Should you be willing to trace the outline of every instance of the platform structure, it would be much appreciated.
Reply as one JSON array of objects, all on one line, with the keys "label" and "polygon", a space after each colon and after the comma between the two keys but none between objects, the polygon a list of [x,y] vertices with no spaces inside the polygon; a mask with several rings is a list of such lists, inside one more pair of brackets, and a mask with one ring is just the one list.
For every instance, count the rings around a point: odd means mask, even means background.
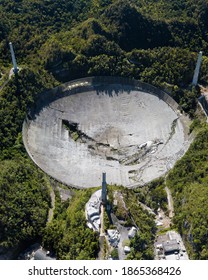
[{"label": "platform structure", "polygon": [[188,119],[181,113],[179,105],[167,94],[149,85],[127,79],[110,77],[92,77],[70,82],[42,94],[35,107],[31,109],[23,127],[23,141],[30,156],[37,165],[49,175],[67,185],[79,188],[97,187],[101,185],[103,169],[108,175],[108,184],[116,184],[131,188],[148,182],[165,174],[186,151],[190,143],[188,135]]}]

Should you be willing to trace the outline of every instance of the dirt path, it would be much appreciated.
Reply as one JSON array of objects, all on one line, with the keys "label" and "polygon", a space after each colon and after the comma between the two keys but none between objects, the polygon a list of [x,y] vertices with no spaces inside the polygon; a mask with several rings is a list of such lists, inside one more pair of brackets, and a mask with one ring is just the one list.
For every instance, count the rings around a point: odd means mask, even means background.
[{"label": "dirt path", "polygon": [[13,74],[13,68],[11,68],[7,79],[6,79],[4,83],[3,81],[3,83],[0,87],[0,91],[3,90],[3,89],[7,84],[11,78]]},{"label": "dirt path", "polygon": [[50,196],[51,198],[51,202],[52,208],[49,209],[48,218],[47,223],[51,222],[53,217],[53,213],[55,208],[55,194],[53,188],[51,188]]},{"label": "dirt path", "polygon": [[98,255],[98,259],[100,260],[104,260],[105,258],[105,250],[104,246],[106,237],[105,235],[104,226],[104,212],[105,210],[103,205],[101,205],[100,212],[100,230],[99,243],[99,247],[100,249]]},{"label": "dirt path", "polygon": [[166,229],[170,228],[172,219],[174,215],[174,210],[173,201],[170,189],[167,186],[165,182],[166,188],[165,186],[165,190],[167,195],[168,209],[168,216],[160,207],[157,212],[156,219],[157,222],[160,227],[160,229]]},{"label": "dirt path", "polygon": [[174,215],[174,209],[172,196],[169,188],[168,188],[166,185],[165,190],[167,194],[168,206],[169,214],[169,218],[172,219]]},{"label": "dirt path", "polygon": [[101,206],[100,210],[101,208],[100,215],[100,224],[101,222],[100,227],[100,236],[104,236],[105,235],[104,228],[104,207],[102,204]]}]

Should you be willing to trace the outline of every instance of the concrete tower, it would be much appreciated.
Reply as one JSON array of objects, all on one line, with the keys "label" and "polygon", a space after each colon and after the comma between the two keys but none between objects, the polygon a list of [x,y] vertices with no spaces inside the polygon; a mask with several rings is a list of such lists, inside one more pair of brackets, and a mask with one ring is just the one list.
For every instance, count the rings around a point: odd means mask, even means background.
[{"label": "concrete tower", "polygon": [[13,70],[14,74],[17,74],[19,69],[18,69],[16,61],[15,54],[13,48],[12,42],[9,43],[11,55],[12,56]]},{"label": "concrete tower", "polygon": [[201,64],[202,60],[202,51],[200,51],[198,55],[198,57],[195,69],[193,78],[192,83],[192,85],[196,86],[198,83],[198,78]]},{"label": "concrete tower", "polygon": [[106,177],[106,173],[102,173],[102,190],[101,199],[103,204],[105,205],[107,201],[107,190]]}]

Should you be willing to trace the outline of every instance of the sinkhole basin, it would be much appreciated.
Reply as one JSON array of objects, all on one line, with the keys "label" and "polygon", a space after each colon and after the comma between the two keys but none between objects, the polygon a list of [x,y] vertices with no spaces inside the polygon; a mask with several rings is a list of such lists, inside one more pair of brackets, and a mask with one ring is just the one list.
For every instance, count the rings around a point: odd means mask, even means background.
[{"label": "sinkhole basin", "polygon": [[178,104],[166,93],[148,84],[126,78],[114,77],[91,77],[69,82],[41,94],[36,104],[30,111],[23,125],[23,139],[26,150],[34,162],[45,172],[62,183],[78,188],[96,187],[101,185],[102,173],[106,171],[107,183],[121,185],[129,188],[142,185],[165,174],[186,151],[189,147],[190,141],[188,134],[189,120],[181,111]]}]

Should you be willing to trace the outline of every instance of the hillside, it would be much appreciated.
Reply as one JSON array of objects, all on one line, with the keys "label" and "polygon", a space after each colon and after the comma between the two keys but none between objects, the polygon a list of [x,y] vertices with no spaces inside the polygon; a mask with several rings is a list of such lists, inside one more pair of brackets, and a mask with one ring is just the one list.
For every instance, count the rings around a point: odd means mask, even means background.
[{"label": "hillside", "polygon": [[[168,91],[193,121],[192,128],[198,136],[188,152],[169,174],[167,182],[172,191],[178,211],[174,221],[176,226],[182,234],[188,245],[191,257],[196,259],[207,258],[206,229],[208,225],[208,221],[202,217],[207,210],[204,202],[207,198],[206,186],[207,178],[206,166],[207,148],[207,125],[203,124],[204,120],[198,113],[197,104],[197,99],[200,95],[200,87],[190,87],[192,79],[198,52],[203,50],[203,60],[199,80],[200,85],[208,86],[208,0],[197,1],[189,0],[160,0],[156,1],[134,0],[92,0],[88,1],[80,0],[2,0],[0,4],[0,162],[0,199],[1,203],[0,218],[0,253],[4,253],[9,248],[20,248],[24,242],[28,244],[41,237],[47,220],[47,212],[50,207],[50,191],[52,187],[50,179],[37,168],[28,157],[22,143],[21,134],[23,121],[29,109],[44,90],[52,88],[60,83],[82,77],[95,75],[127,76],[147,82]],[[18,65],[21,69],[17,77],[8,78],[11,67],[11,59],[8,44],[12,40]],[[198,188],[203,195],[196,196]],[[186,168],[190,168],[185,172],[180,172]],[[71,255],[64,252],[66,258]],[[34,197],[37,203],[34,208]],[[197,209],[193,207],[193,199]],[[24,214],[19,210],[24,209]]]}]

